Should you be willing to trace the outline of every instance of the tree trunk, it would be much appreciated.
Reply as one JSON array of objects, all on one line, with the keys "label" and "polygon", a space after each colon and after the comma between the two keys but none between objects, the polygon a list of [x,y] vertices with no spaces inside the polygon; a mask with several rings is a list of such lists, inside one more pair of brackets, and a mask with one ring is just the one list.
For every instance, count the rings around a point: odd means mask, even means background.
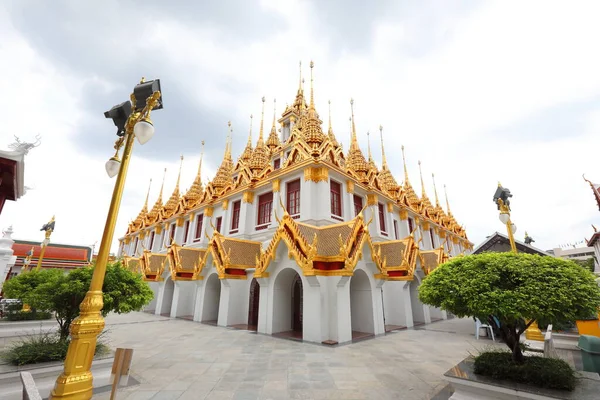
[{"label": "tree trunk", "polygon": [[512,355],[512,360],[517,364],[524,364],[524,357],[521,350],[520,343],[520,335],[518,330],[518,326],[511,324],[501,324],[501,330],[504,341],[511,351]]}]

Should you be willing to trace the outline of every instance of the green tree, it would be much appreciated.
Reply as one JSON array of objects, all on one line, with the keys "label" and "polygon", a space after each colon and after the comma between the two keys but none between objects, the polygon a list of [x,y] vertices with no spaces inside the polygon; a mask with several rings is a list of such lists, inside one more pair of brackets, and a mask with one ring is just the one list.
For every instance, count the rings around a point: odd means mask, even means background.
[{"label": "green tree", "polygon": [[[89,288],[93,271],[93,267],[74,269],[66,275],[60,270],[35,271],[22,274],[8,281],[4,289],[8,297],[19,299],[33,307],[54,312],[59,325],[60,340],[66,340],[69,335],[69,328],[71,323],[79,314],[79,306]],[[102,313],[105,317],[109,312],[126,313],[139,310],[151,301],[153,297],[153,293],[148,284],[142,280],[142,276],[121,267],[121,262],[108,264],[103,287],[103,297],[104,305]],[[31,274],[39,274],[35,277],[27,276]]]},{"label": "green tree", "polygon": [[595,266],[595,256],[589,258],[585,260],[572,260],[582,267],[590,271],[590,272],[594,272]]},{"label": "green tree", "polygon": [[419,297],[422,302],[448,311],[460,317],[476,317],[483,321],[493,315],[499,319],[503,339],[512,352],[514,362],[521,364],[524,360],[519,341],[521,335],[533,321],[538,319],[563,323],[596,315],[600,306],[600,290],[592,273],[572,262],[558,258],[520,253],[485,253],[454,258],[439,267],[425,278],[419,289]]}]

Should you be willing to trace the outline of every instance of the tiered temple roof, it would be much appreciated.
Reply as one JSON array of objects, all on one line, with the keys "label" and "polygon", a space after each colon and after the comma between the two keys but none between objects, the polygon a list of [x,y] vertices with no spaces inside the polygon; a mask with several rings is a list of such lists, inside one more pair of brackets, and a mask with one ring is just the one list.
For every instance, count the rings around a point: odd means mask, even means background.
[{"label": "tiered temple roof", "polygon": [[402,149],[404,168],[404,181],[402,185],[398,184],[387,163],[383,142],[383,128],[379,126],[382,152],[382,166],[378,169],[372,157],[369,144],[367,161],[358,143],[354,112],[354,101],[350,100],[351,110],[351,138],[348,153],[344,154],[331,125],[331,112],[327,134],[322,131],[322,123],[314,103],[313,66],[311,61],[310,102],[306,103],[302,78],[293,104],[285,108],[278,122],[291,121],[289,137],[282,141],[277,132],[275,114],[269,136],[265,142],[264,135],[264,96],[258,141],[252,147],[252,116],[248,143],[234,166],[232,158],[232,130],[230,122],[223,159],[213,180],[204,187],[201,182],[201,160],[198,173],[190,189],[183,196],[179,191],[179,177],[173,194],[163,206],[162,197],[164,180],[157,200],[152,209],[148,212],[148,198],[136,219],[130,223],[127,237],[154,225],[158,225],[170,218],[192,212],[197,209],[214,204],[246,189],[251,189],[272,176],[275,171],[270,161],[289,151],[289,157],[281,159],[281,166],[276,172],[280,175],[295,168],[299,162],[310,161],[321,163],[325,167],[347,176],[348,180],[366,188],[368,192],[377,194],[388,202],[397,204],[401,209],[412,210],[426,223],[431,222],[439,229],[448,233],[468,247],[472,247],[467,238],[466,233],[451,213],[446,195],[446,210],[441,208],[435,188],[435,207],[428,199],[421,176],[422,191],[419,198],[410,182],[404,154],[404,145]]}]

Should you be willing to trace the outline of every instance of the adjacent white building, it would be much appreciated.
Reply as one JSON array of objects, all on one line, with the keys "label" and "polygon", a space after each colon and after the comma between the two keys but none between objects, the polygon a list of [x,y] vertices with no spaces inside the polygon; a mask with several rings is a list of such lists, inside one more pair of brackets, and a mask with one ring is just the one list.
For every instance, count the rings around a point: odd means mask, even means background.
[{"label": "adjacent white building", "polygon": [[388,330],[428,323],[446,317],[445,312],[423,305],[418,298],[418,287],[422,279],[448,257],[471,252],[472,244],[448,208],[441,208],[436,192],[434,207],[423,189],[420,198],[411,185],[406,168],[403,185],[397,184],[387,165],[382,140],[382,166],[378,169],[369,153],[366,159],[359,146],[352,111],[352,137],[349,151],[344,153],[330,126],[325,133],[314,105],[311,76],[310,100],[306,102],[303,86],[299,88],[294,101],[276,121],[275,115],[267,138],[263,131],[264,109],[257,143],[253,147],[251,131],[245,150],[234,164],[231,152],[231,137],[227,139],[223,161],[214,179],[205,188],[200,182],[200,169],[190,189],[184,194],[179,193],[179,178],[172,196],[163,205],[162,190],[152,209],[148,210],[148,200],[121,240],[120,251],[128,267],[141,272],[153,288],[155,296],[148,309],[158,314],[225,326],[243,327],[267,334],[287,336],[318,343],[345,343],[357,338],[384,333]]}]

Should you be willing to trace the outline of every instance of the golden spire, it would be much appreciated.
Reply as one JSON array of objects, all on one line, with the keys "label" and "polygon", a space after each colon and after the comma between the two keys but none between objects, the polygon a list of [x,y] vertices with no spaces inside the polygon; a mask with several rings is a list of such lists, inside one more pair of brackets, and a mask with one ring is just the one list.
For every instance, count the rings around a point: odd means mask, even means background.
[{"label": "golden spire", "polygon": [[311,155],[314,157],[318,157],[320,152],[320,146],[326,138],[322,131],[322,126],[321,128],[322,121],[320,120],[315,108],[314,99],[313,72],[314,64],[313,60],[310,62],[311,74],[311,99],[308,111],[305,115],[302,127],[302,131],[305,141],[312,149]]},{"label": "golden spire", "polygon": [[328,136],[330,141],[334,147],[339,147],[339,144],[335,136],[332,128],[331,115],[331,100],[328,101],[329,109],[329,117]]},{"label": "golden spire", "polygon": [[250,167],[252,171],[256,173],[261,171],[268,164],[269,160],[268,150],[265,145],[264,140],[263,134],[264,116],[265,98],[263,95],[262,100],[262,108],[261,121],[258,141],[253,153]]},{"label": "golden spire", "polygon": [[437,195],[437,190],[435,182],[435,178],[434,173],[432,173],[432,177],[434,189],[435,198],[436,202],[436,208],[438,208],[440,206],[439,202],[438,193]]},{"label": "golden spire", "polygon": [[136,219],[130,222],[129,227],[128,233],[134,232],[144,227],[145,220],[148,213],[148,202],[150,189],[151,187],[152,179],[150,179],[149,185],[146,198],[145,197],[145,202],[142,209],[136,218]]},{"label": "golden spire", "polygon": [[368,153],[368,159],[369,167],[372,171],[377,172],[377,167],[373,159],[370,146],[370,133],[371,132],[367,131]]},{"label": "golden spire", "polygon": [[276,99],[274,99],[274,111],[271,131],[269,136],[267,140],[267,146],[273,153],[276,149],[276,148],[280,146],[280,142],[279,137],[277,133],[276,126]]},{"label": "golden spire", "polygon": [[164,185],[166,174],[167,169],[165,167],[164,171],[163,178],[160,191],[157,199],[152,209],[146,216],[146,226],[151,225],[158,221],[163,204],[162,200]]},{"label": "golden spire", "polygon": [[300,93],[302,90],[302,85],[303,81],[302,76],[302,63],[303,62],[299,61],[299,87],[298,92]]},{"label": "golden spire", "polygon": [[310,71],[311,86],[311,90],[310,107],[313,109],[315,109],[314,100],[314,96],[313,77],[313,70],[314,64],[312,60],[311,59],[310,66]]},{"label": "golden spire", "polygon": [[422,173],[421,161],[419,159],[418,163],[420,176],[420,179],[422,187],[422,197],[426,197],[426,195],[424,183]]},{"label": "golden spire", "polygon": [[[232,173],[233,167],[233,163],[231,157],[231,140],[232,132],[231,121],[228,121],[228,133],[226,141],[226,147],[224,157],[220,166],[213,181],[213,186],[217,189],[223,189],[229,184],[233,183]],[[214,193],[213,196],[218,194]]]},{"label": "golden spire", "polygon": [[403,159],[405,178],[404,187],[409,206],[415,211],[419,212],[420,208],[420,203],[419,199],[411,185],[409,180],[406,163],[404,148],[403,144],[401,147]]},{"label": "golden spire", "polygon": [[250,115],[250,126],[247,144],[241,156],[240,157],[241,160],[245,163],[249,162],[251,158],[253,149],[252,142],[252,131],[253,119],[253,115]]},{"label": "golden spire", "polygon": [[347,160],[347,166],[356,174],[358,178],[364,181],[367,179],[366,174],[369,169],[367,162],[358,144],[355,125],[353,106],[354,102],[352,98],[350,101],[351,109],[351,116],[350,120],[351,124],[351,141],[348,153]]},{"label": "golden spire", "polygon": [[145,210],[147,213],[148,205],[149,195],[151,187],[152,182],[152,178],[150,178],[149,184],[147,192],[147,194],[144,205],[142,210]]},{"label": "golden spire", "polygon": [[402,152],[403,162],[405,178],[405,182],[407,182],[409,181],[407,169],[406,164],[405,154],[404,149],[404,145],[402,145],[401,148]]},{"label": "golden spire", "polygon": [[[446,203],[447,209],[448,214],[451,214],[451,210],[450,210],[448,198],[447,193],[446,185],[444,183],[444,190]],[[499,184],[500,186],[500,183]]]},{"label": "golden spire", "polygon": [[184,158],[182,154],[180,157],[180,166],[175,188],[171,196],[168,200],[164,205],[161,212],[161,217],[164,219],[169,218],[175,213],[180,197],[179,186],[183,160]]},{"label": "golden spire", "polygon": [[387,162],[385,154],[383,138],[383,133],[382,135],[383,128],[381,124],[379,127],[380,134],[380,138],[382,154],[382,168],[384,169],[388,169]]},{"label": "golden spire", "polygon": [[192,185],[183,197],[184,197],[185,203],[186,208],[189,209],[195,206],[200,199],[203,193],[203,188],[201,180],[201,170],[203,159],[204,146],[205,142],[201,140],[201,153],[198,168],[197,174],[194,180]]}]

